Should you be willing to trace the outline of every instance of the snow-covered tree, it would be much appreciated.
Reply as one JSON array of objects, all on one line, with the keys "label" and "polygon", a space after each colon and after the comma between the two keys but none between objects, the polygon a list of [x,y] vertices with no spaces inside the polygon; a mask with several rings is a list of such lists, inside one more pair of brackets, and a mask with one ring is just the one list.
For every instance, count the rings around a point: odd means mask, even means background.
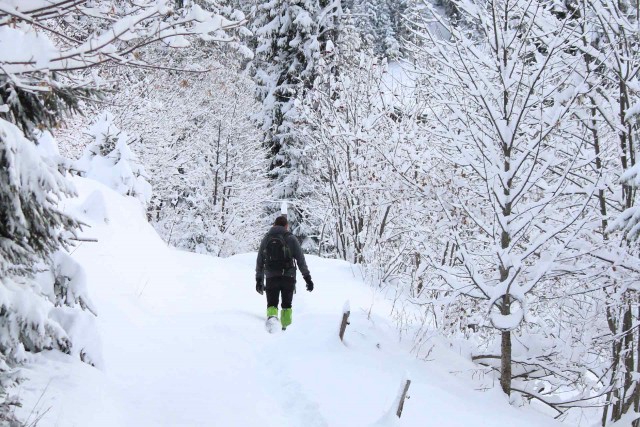
[{"label": "snow-covered tree", "polygon": [[408,186],[392,170],[417,137],[416,126],[417,104],[394,91],[393,84],[395,77],[390,71],[386,61],[377,59],[372,50],[363,48],[361,39],[349,19],[344,22],[332,56],[321,61],[320,70],[333,70],[338,72],[321,72],[304,106],[304,138],[312,149],[312,173],[305,179],[313,190],[309,203],[313,222],[319,225],[319,252],[336,256],[360,265],[374,286],[385,286],[392,284],[398,288],[410,289],[417,264],[416,258],[419,235],[427,235],[423,227],[429,215],[419,201],[407,193]]},{"label": "snow-covered tree", "polygon": [[[588,74],[587,87],[580,106],[575,112],[584,129],[585,140],[592,150],[593,159],[590,177],[597,189],[597,202],[593,206],[592,235],[585,238],[592,248],[586,252],[584,242],[580,248],[601,263],[592,269],[592,288],[597,290],[594,297],[602,299],[602,327],[593,345],[608,362],[594,368],[594,372],[601,376],[607,405],[603,409],[602,426],[611,421],[620,421],[627,413],[640,410],[640,394],[638,390],[639,354],[640,333],[632,326],[638,322],[638,309],[640,302],[636,285],[640,271],[640,262],[637,241],[637,208],[636,204],[638,115],[640,100],[638,71],[640,66],[638,19],[638,4],[630,2],[613,2],[604,0],[595,2],[577,1],[570,10],[582,18],[579,29],[583,35],[578,46],[582,61],[583,75]],[[636,420],[633,425],[638,426],[640,422]]]},{"label": "snow-covered tree", "polygon": [[[245,78],[236,78],[234,83],[231,76],[232,70],[219,75],[203,76],[177,91],[175,99],[192,93],[187,108],[179,109],[174,117],[176,121],[171,138],[156,145],[153,138],[146,138],[146,148],[153,160],[151,166],[158,189],[150,212],[152,221],[163,237],[171,244],[186,249],[223,257],[254,249],[264,231],[265,221],[265,206],[270,197],[267,174],[268,167],[267,152],[262,145],[260,135],[253,125],[250,115],[257,107],[253,95],[251,81]],[[180,119],[185,115],[192,118],[188,121]],[[166,96],[168,92],[160,91],[159,96]]]},{"label": "snow-covered tree", "polygon": [[74,163],[73,168],[82,176],[99,181],[123,195],[135,197],[145,206],[151,199],[151,185],[147,182],[148,177],[144,168],[129,146],[131,140],[128,134],[120,130],[114,123],[114,116],[108,111],[100,114],[88,130],[91,141],[87,146],[81,159]]},{"label": "snow-covered tree", "polygon": [[401,27],[402,15],[405,8],[405,2],[401,1],[400,2],[384,0],[354,0],[351,12],[355,16],[357,25],[363,36],[363,40],[366,46],[374,51],[376,55],[382,56],[391,59],[397,59],[400,55],[400,45],[398,31]]},{"label": "snow-covered tree", "polygon": [[76,220],[60,211],[58,204],[62,198],[74,196],[75,191],[60,171],[62,166],[52,149],[50,135],[42,135],[37,145],[26,138],[18,127],[4,120],[0,119],[0,240],[0,389],[4,390],[6,378],[12,378],[12,368],[25,360],[25,353],[53,349],[78,355],[91,364],[100,359],[93,349],[84,349],[80,343],[73,343],[66,328],[77,322],[86,321],[86,314],[72,309],[77,306],[95,313],[89,298],[82,268],[69,258],[65,249],[75,235],[78,224]]},{"label": "snow-covered tree", "polygon": [[[254,32],[256,36],[256,56],[253,64],[255,81],[258,86],[258,98],[263,107],[257,117],[260,127],[264,134],[264,144],[269,149],[271,161],[270,174],[274,182],[273,200],[304,200],[306,190],[300,186],[300,174],[304,174],[307,166],[304,143],[297,134],[296,123],[299,113],[295,99],[302,99],[316,77],[316,67],[323,48],[319,40],[322,23],[319,18],[327,19],[320,14],[324,11],[317,0],[297,0],[292,1],[274,0],[255,6]],[[305,224],[305,213],[298,203],[290,216],[293,232],[304,240],[311,232]]]},{"label": "snow-covered tree", "polygon": [[[273,197],[268,188],[268,160],[261,136],[251,117],[260,106],[255,99],[253,82],[240,68],[239,60],[231,53],[206,43],[172,54],[172,65],[178,69],[192,63],[212,72],[189,74],[178,71],[155,70],[142,72],[122,70],[113,80],[127,82],[114,97],[112,109],[118,123],[136,136],[135,148],[146,168],[153,193],[148,209],[148,218],[164,240],[171,245],[187,250],[226,256],[254,249],[267,223],[265,207]],[[165,56],[163,49],[144,51],[147,57]]]},{"label": "snow-covered tree", "polygon": [[380,105],[378,97],[384,65],[377,65],[375,59],[368,58],[363,61],[362,68],[346,70],[334,81],[316,91],[314,103],[317,107],[309,112],[307,138],[314,148],[315,173],[310,175],[315,182],[319,179],[322,187],[317,197],[321,203],[328,203],[325,209],[314,207],[313,212],[328,217],[324,228],[330,245],[343,258],[359,264],[365,263],[365,251],[372,247],[380,228],[386,203],[381,201],[381,194],[373,196],[376,192],[376,182],[385,176],[384,164],[377,150],[387,123],[383,118],[379,122],[380,126],[372,126],[372,118],[385,114],[386,105]]},{"label": "snow-covered tree", "polygon": [[421,70],[427,78],[426,90],[432,94],[434,102],[430,104],[436,121],[432,142],[451,166],[452,183],[439,191],[438,197],[451,222],[452,239],[456,249],[455,264],[434,263],[446,283],[462,297],[486,301],[487,321],[500,332],[499,359],[500,383],[505,394],[522,388],[512,383],[512,335],[526,318],[528,307],[535,303],[537,297],[555,286],[559,275],[571,273],[573,266],[565,264],[566,247],[582,229],[580,220],[592,194],[580,188],[586,183],[570,179],[581,165],[576,160],[584,157],[582,145],[569,143],[574,130],[568,116],[583,80],[567,79],[566,68],[572,61],[564,48],[575,38],[544,2],[528,2],[516,0],[456,1],[457,7],[476,25],[477,33],[447,24],[452,39],[444,40],[425,23],[424,32],[427,43],[423,48],[425,67]]}]

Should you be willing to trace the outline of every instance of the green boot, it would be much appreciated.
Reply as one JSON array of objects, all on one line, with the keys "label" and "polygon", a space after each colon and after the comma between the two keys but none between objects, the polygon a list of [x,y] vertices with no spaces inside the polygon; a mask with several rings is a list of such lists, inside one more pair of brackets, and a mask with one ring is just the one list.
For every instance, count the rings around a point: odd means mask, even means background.
[{"label": "green boot", "polygon": [[284,308],[286,309],[282,309],[282,313],[281,318],[282,329],[285,330],[292,322],[292,309],[290,308]]},{"label": "green boot", "polygon": [[267,308],[267,318],[276,317],[277,319],[278,315],[278,308],[276,307],[271,306]]}]

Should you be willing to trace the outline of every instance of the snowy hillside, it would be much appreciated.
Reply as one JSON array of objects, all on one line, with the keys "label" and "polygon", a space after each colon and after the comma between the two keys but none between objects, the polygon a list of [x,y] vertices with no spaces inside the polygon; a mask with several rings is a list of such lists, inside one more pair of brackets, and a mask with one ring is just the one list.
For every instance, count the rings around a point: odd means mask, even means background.
[{"label": "snowy hillside", "polygon": [[[19,394],[24,401],[19,416],[31,421],[42,415],[39,426],[339,426],[394,425],[394,417],[382,419],[391,406],[405,374],[413,381],[399,426],[555,426],[553,419],[510,406],[498,388],[483,392],[473,365],[447,350],[435,348],[428,361],[416,360],[398,340],[396,330],[388,317],[390,304],[373,294],[350,264],[339,261],[307,257],[317,287],[313,293],[299,291],[294,298],[294,324],[284,333],[269,335],[264,329],[265,298],[255,293],[253,281],[255,253],[222,259],[168,249],[146,220],[136,198],[124,197],[92,180],[75,178],[80,198],[68,200],[66,208],[91,225],[82,237],[99,239],[99,243],[85,242],[73,251],[73,257],[85,267],[91,294],[98,311],[96,325],[102,348],[102,361],[97,369],[57,352],[37,354],[22,372],[29,379],[20,386]],[[350,300],[353,316],[343,345],[336,336],[344,302]],[[84,341],[80,330],[74,341],[97,348],[98,343]]]}]

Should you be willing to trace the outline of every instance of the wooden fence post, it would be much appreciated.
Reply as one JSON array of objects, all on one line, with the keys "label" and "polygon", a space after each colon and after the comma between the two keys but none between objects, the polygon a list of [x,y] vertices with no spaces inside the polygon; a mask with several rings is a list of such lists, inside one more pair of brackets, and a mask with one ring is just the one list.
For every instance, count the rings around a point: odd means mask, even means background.
[{"label": "wooden fence post", "polygon": [[341,341],[344,341],[344,336],[346,329],[347,325],[349,325],[350,307],[349,301],[347,301],[344,306],[343,309],[343,314],[339,332],[339,336]]},{"label": "wooden fence post", "polygon": [[400,418],[403,410],[405,400],[408,398],[407,394],[412,380],[406,379],[400,395],[399,397],[397,409],[396,414],[398,418]]}]

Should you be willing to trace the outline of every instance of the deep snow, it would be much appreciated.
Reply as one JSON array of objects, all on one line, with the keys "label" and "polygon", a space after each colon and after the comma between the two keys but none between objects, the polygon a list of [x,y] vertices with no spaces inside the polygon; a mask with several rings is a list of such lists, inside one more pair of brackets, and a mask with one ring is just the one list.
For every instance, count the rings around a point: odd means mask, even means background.
[{"label": "deep snow", "polygon": [[[146,221],[138,201],[118,194],[93,180],[74,178],[81,197],[67,201],[65,209],[91,225],[82,236],[99,239],[99,243],[84,242],[73,250],[73,258],[85,267],[90,293],[98,312],[95,324],[103,348],[97,369],[56,351],[37,355],[22,372],[27,379],[18,389],[25,405],[17,412],[23,419],[43,416],[38,426],[365,426],[369,425],[511,427],[553,426],[562,424],[534,411],[510,406],[496,384],[488,391],[476,390],[485,387],[488,380],[479,378],[477,367],[439,343],[425,362],[409,354],[410,342],[401,342],[389,317],[391,305],[362,282],[355,267],[343,261],[306,257],[317,289],[308,294],[302,285],[294,298],[294,323],[286,332],[270,335],[264,330],[265,299],[254,290],[254,253],[221,259],[169,249]],[[404,376],[413,380],[400,422],[396,420],[392,406]],[[344,302],[350,301],[352,317],[343,345],[337,338]],[[78,342],[97,347],[90,330],[78,335]]]}]

